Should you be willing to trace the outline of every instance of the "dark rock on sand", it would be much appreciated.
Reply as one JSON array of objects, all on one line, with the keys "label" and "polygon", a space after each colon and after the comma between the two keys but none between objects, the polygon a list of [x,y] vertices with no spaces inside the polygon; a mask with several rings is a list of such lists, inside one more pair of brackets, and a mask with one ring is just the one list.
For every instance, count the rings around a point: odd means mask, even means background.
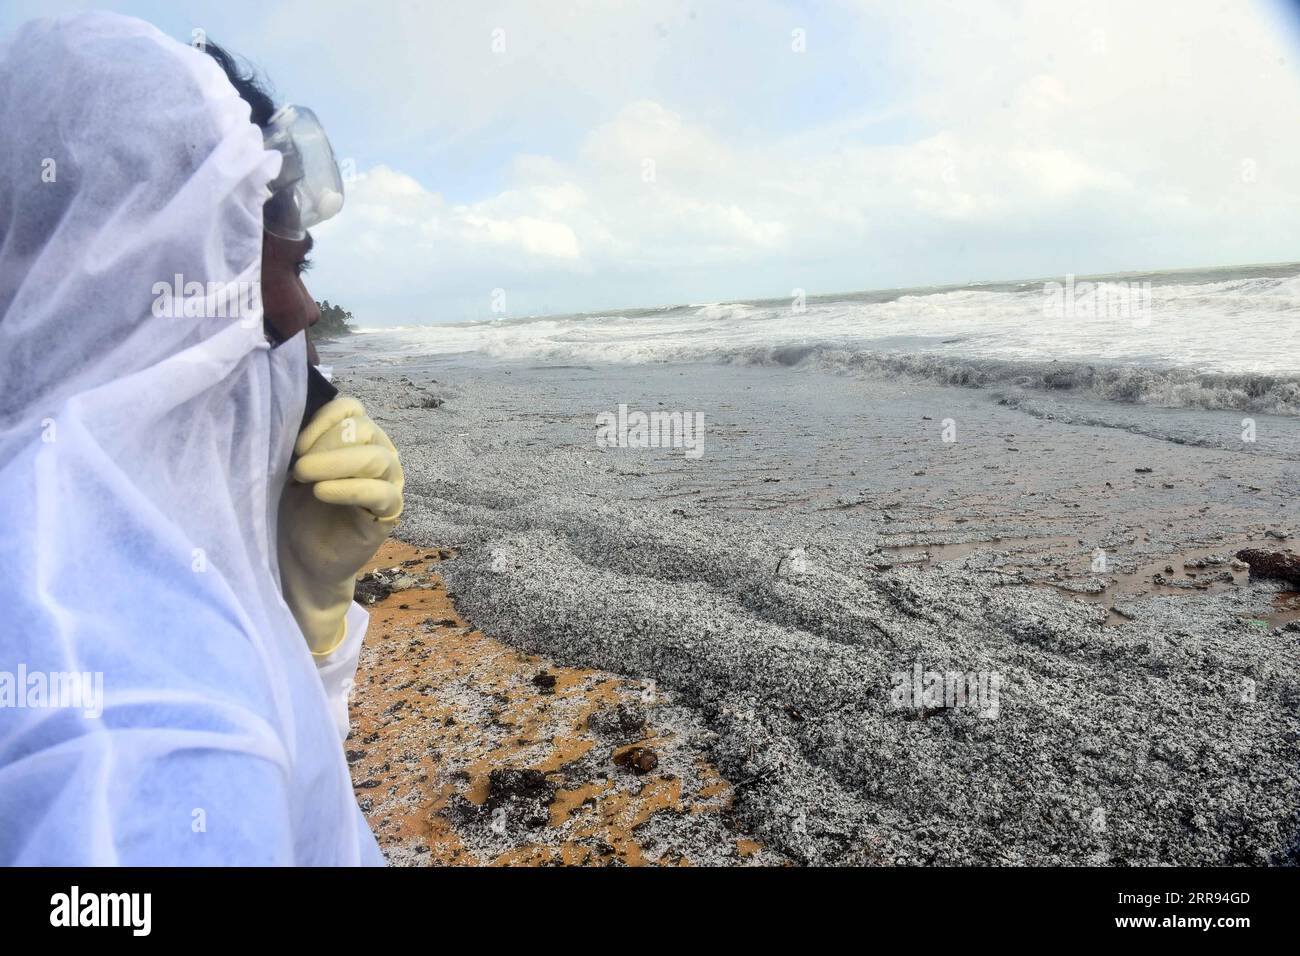
[{"label": "dark rock on sand", "polygon": [[653,750],[645,747],[634,746],[626,750],[616,753],[614,757],[614,764],[629,769],[636,773],[641,774],[650,772],[658,767],[658,757]]},{"label": "dark rock on sand", "polygon": [[1237,552],[1236,557],[1248,565],[1252,576],[1277,579],[1300,585],[1300,556],[1290,552],[1270,551],[1259,549],[1246,549]]},{"label": "dark rock on sand", "polygon": [[387,598],[392,592],[387,580],[377,572],[370,572],[357,579],[354,595],[354,599],[363,606],[370,605]]}]

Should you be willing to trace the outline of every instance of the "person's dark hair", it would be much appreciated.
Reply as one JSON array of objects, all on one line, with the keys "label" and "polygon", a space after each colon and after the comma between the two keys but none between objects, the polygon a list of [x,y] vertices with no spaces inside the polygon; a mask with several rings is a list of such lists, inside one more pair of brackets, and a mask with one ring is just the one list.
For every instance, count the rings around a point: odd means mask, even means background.
[{"label": "person's dark hair", "polygon": [[216,61],[228,78],[236,91],[250,106],[252,122],[264,130],[275,110],[274,103],[269,92],[263,82],[252,69],[243,70],[234,56],[219,45],[209,41],[204,44],[203,50]]}]

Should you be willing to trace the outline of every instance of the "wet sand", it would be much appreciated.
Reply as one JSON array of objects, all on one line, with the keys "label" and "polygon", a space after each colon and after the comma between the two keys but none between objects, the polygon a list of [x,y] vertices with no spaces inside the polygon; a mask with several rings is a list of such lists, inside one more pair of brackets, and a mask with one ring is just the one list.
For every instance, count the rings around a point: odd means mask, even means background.
[{"label": "wet sand", "polygon": [[[517,367],[439,364],[342,379],[402,448],[409,498],[401,536],[420,547],[457,550],[439,569],[458,610],[503,647],[568,667],[596,668],[671,697],[672,729],[694,766],[704,760],[732,785],[727,841],[705,830],[678,833],[675,846],[691,862],[730,862],[737,832],[793,863],[1182,864],[1295,863],[1300,852],[1300,633],[1293,592],[1233,565],[1233,553],[1253,543],[1293,548],[1300,488],[1300,421],[1258,415],[1256,441],[1243,442],[1241,413],[1114,406],[926,384],[716,366]],[[619,405],[703,411],[708,443],[697,460],[676,449],[596,448],[595,416]],[[914,672],[997,680],[994,711],[958,698],[899,700],[900,677]],[[468,708],[476,733],[496,734],[486,711]],[[475,858],[496,859],[512,847],[485,841]],[[392,764],[374,791],[406,784]],[[465,781],[464,798],[484,797],[484,784]],[[353,700],[372,712],[364,683]]]},{"label": "wet sand", "polygon": [[[652,685],[585,668],[558,667],[540,657],[515,651],[473,629],[455,610],[437,573],[441,561],[455,558],[453,551],[419,549],[391,539],[366,569],[386,569],[401,588],[369,605],[371,618],[350,710],[353,728],[345,746],[358,800],[391,865],[734,865],[782,863],[784,859],[747,837],[727,814],[733,790],[691,747],[682,716]],[[362,585],[362,601],[374,580]],[[702,842],[705,852],[685,848]]]}]

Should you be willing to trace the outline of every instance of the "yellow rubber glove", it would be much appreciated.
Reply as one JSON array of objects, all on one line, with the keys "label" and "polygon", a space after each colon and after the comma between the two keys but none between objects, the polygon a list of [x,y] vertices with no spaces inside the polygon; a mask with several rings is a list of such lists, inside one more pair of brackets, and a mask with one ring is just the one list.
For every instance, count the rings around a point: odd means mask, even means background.
[{"label": "yellow rubber glove", "polygon": [[370,560],[396,524],[402,508],[403,473],[395,447],[356,399],[339,396],[321,408],[299,435],[294,451],[298,456],[280,500],[278,546],[283,595],[315,656],[326,656],[341,644],[346,634],[345,617],[354,594],[356,573]]}]

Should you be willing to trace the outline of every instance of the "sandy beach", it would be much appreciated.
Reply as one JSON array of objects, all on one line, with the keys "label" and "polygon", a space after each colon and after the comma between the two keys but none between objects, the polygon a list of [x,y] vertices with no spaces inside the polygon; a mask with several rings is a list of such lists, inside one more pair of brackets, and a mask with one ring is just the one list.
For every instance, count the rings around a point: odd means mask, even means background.
[{"label": "sandy beach", "polygon": [[[1300,604],[1291,584],[1252,576],[1233,555],[1242,548],[1293,549],[1300,481],[1300,421],[1257,414],[1257,440],[1243,443],[1240,411],[1126,406],[1040,392],[961,388],[898,377],[850,377],[803,370],[666,364],[616,367],[409,362],[380,374],[342,370],[340,387],[358,396],[402,450],[408,489],[400,544],[380,553],[376,567],[416,567],[425,586],[376,603],[354,697],[349,759],[362,803],[392,863],[1294,864],[1300,831]],[[706,423],[704,452],[596,446],[597,416],[618,407],[700,410]],[[658,767],[641,774],[618,754],[633,746],[655,752]],[[970,682],[966,699],[941,689],[952,674]],[[625,728],[607,718],[620,706],[641,708]]]},{"label": "sandy beach", "polygon": [[391,865],[772,865],[785,860],[741,833],[728,813],[733,794],[731,788],[689,743],[699,728],[651,684],[585,668],[560,667],[536,655],[516,651],[476,631],[455,611],[438,573],[439,564],[456,556],[447,550],[428,551],[391,540],[368,566],[360,594],[372,614],[351,708],[353,726],[346,751],[359,801]]}]

